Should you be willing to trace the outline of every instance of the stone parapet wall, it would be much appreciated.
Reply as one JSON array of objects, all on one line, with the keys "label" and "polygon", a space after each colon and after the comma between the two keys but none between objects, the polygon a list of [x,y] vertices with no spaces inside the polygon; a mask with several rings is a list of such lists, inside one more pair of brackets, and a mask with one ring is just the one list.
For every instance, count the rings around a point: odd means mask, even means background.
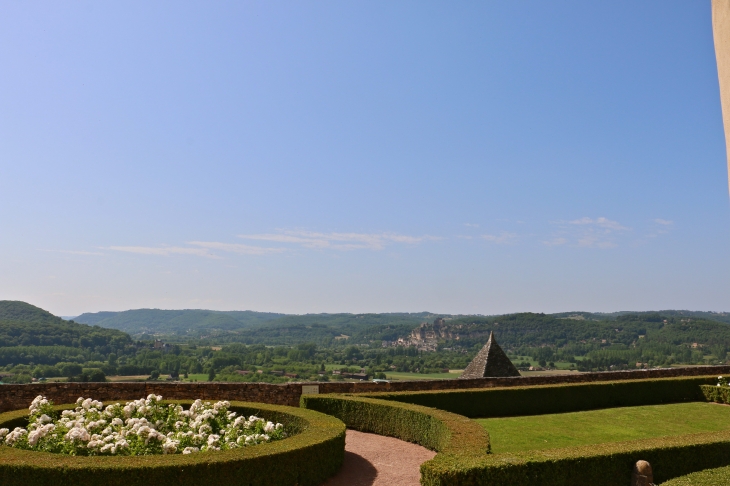
[{"label": "stone parapet wall", "polygon": [[137,399],[152,394],[162,395],[164,399],[176,400],[189,399],[222,400],[232,400],[298,406],[301,390],[301,384],[293,384],[277,385],[261,383],[170,383],[150,382],[79,383],[56,383],[0,386],[0,412],[26,408],[36,396],[43,395],[57,404],[73,403],[80,397],[90,397],[105,402]]},{"label": "stone parapet wall", "polygon": [[438,380],[395,381],[390,383],[354,382],[290,383],[277,385],[261,383],[175,383],[153,382],[77,383],[58,383],[15,385],[0,385],[0,412],[26,408],[37,395],[44,395],[58,404],[73,403],[79,397],[90,397],[103,401],[129,400],[144,397],[151,393],[162,395],[166,399],[182,399],[233,400],[297,406],[304,386],[305,392],[332,393],[360,393],[408,391],[429,391],[500,387],[529,386],[677,377],[688,376],[730,375],[730,365],[658,369],[567,374],[542,376]]}]

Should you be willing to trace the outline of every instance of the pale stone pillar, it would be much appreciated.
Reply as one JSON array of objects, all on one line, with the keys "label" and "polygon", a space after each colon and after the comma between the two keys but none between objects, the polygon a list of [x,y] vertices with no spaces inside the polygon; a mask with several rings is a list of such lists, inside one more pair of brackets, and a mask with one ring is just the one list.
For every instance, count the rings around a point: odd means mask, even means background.
[{"label": "pale stone pillar", "polygon": [[730,189],[730,0],[712,0],[712,18],[715,49],[717,64],[724,128],[725,129],[726,151],[728,163],[729,191]]}]

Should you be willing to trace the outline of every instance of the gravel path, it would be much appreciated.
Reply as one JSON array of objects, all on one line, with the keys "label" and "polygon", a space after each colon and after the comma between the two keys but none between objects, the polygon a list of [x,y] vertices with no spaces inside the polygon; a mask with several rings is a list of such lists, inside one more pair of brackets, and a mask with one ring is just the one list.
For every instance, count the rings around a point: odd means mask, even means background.
[{"label": "gravel path", "polygon": [[420,486],[420,464],[434,457],[436,453],[418,445],[410,443],[393,438],[351,430],[347,430],[344,465],[337,475],[329,479],[323,486]]}]

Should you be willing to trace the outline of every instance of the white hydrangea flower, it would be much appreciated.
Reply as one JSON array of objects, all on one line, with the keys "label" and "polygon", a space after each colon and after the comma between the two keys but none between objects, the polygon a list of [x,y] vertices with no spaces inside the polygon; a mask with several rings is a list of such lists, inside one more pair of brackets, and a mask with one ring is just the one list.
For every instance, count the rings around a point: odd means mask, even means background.
[{"label": "white hydrangea flower", "polygon": [[9,432],[5,438],[5,444],[12,446],[13,445],[24,436],[28,434],[27,430],[23,429],[17,426],[12,432]]},{"label": "white hydrangea flower", "polygon": [[[55,423],[49,407],[52,403],[42,396],[37,396],[29,408],[33,417],[27,429],[17,428],[12,432],[7,429],[0,429],[0,442],[10,446],[57,452],[64,451],[84,455],[107,455],[126,454],[130,455],[191,453],[196,452],[238,448],[286,437],[282,425],[251,415],[248,419],[228,410],[231,402],[223,401],[213,403],[196,400],[187,411],[179,405],[162,405],[162,396],[151,394],[147,398],[127,402],[124,406],[118,403],[104,407],[100,401],[81,397],[77,400],[75,410],[63,410]],[[68,442],[73,446],[69,451]]]}]

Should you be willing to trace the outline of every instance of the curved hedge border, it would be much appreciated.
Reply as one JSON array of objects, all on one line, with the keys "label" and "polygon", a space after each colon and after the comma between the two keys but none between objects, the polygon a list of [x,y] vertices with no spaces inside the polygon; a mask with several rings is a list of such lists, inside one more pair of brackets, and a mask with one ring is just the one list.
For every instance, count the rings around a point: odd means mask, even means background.
[{"label": "curved hedge border", "polygon": [[[245,415],[255,414],[265,419],[284,423],[295,435],[279,441],[231,450],[207,453],[143,456],[103,456],[81,457],[23,450],[0,445],[0,484],[7,486],[47,485],[52,486],[92,485],[97,486],[175,485],[206,486],[214,485],[277,486],[317,486],[338,471],[344,459],[345,425],[338,419],[313,411],[284,406],[243,402],[231,402],[230,410]],[[22,426],[28,414],[27,409],[0,414],[0,427]],[[175,401],[170,403],[189,404],[193,401]],[[58,406],[59,410],[72,406]]]},{"label": "curved hedge border", "polygon": [[[431,407],[474,418],[533,415],[570,412],[624,406],[634,406],[706,400],[700,385],[716,383],[717,376],[705,377],[676,378],[552,385],[520,387],[412,392],[386,392],[363,394],[361,396],[408,403]],[[730,386],[725,389],[730,392]]]},{"label": "curved hedge border", "polygon": [[724,467],[720,468],[710,469],[675,478],[662,484],[661,486],[727,486],[730,482],[730,467]]},{"label": "curved hedge border", "polygon": [[719,387],[715,385],[704,385],[700,387],[703,394],[704,398],[708,401],[726,404],[730,404],[730,387],[727,386]]},{"label": "curved hedge border", "polygon": [[730,461],[730,431],[595,445],[581,447],[506,454],[488,454],[489,442],[488,435],[480,425],[462,416],[418,405],[347,395],[304,395],[301,400],[302,406],[336,416],[345,422],[349,428],[391,436],[417,443],[438,452],[434,458],[421,465],[421,483],[425,486],[454,486],[532,484],[544,486],[612,486],[630,483],[632,468],[638,459],[648,460],[654,468],[656,480],[661,481],[700,470],[727,465]]}]

